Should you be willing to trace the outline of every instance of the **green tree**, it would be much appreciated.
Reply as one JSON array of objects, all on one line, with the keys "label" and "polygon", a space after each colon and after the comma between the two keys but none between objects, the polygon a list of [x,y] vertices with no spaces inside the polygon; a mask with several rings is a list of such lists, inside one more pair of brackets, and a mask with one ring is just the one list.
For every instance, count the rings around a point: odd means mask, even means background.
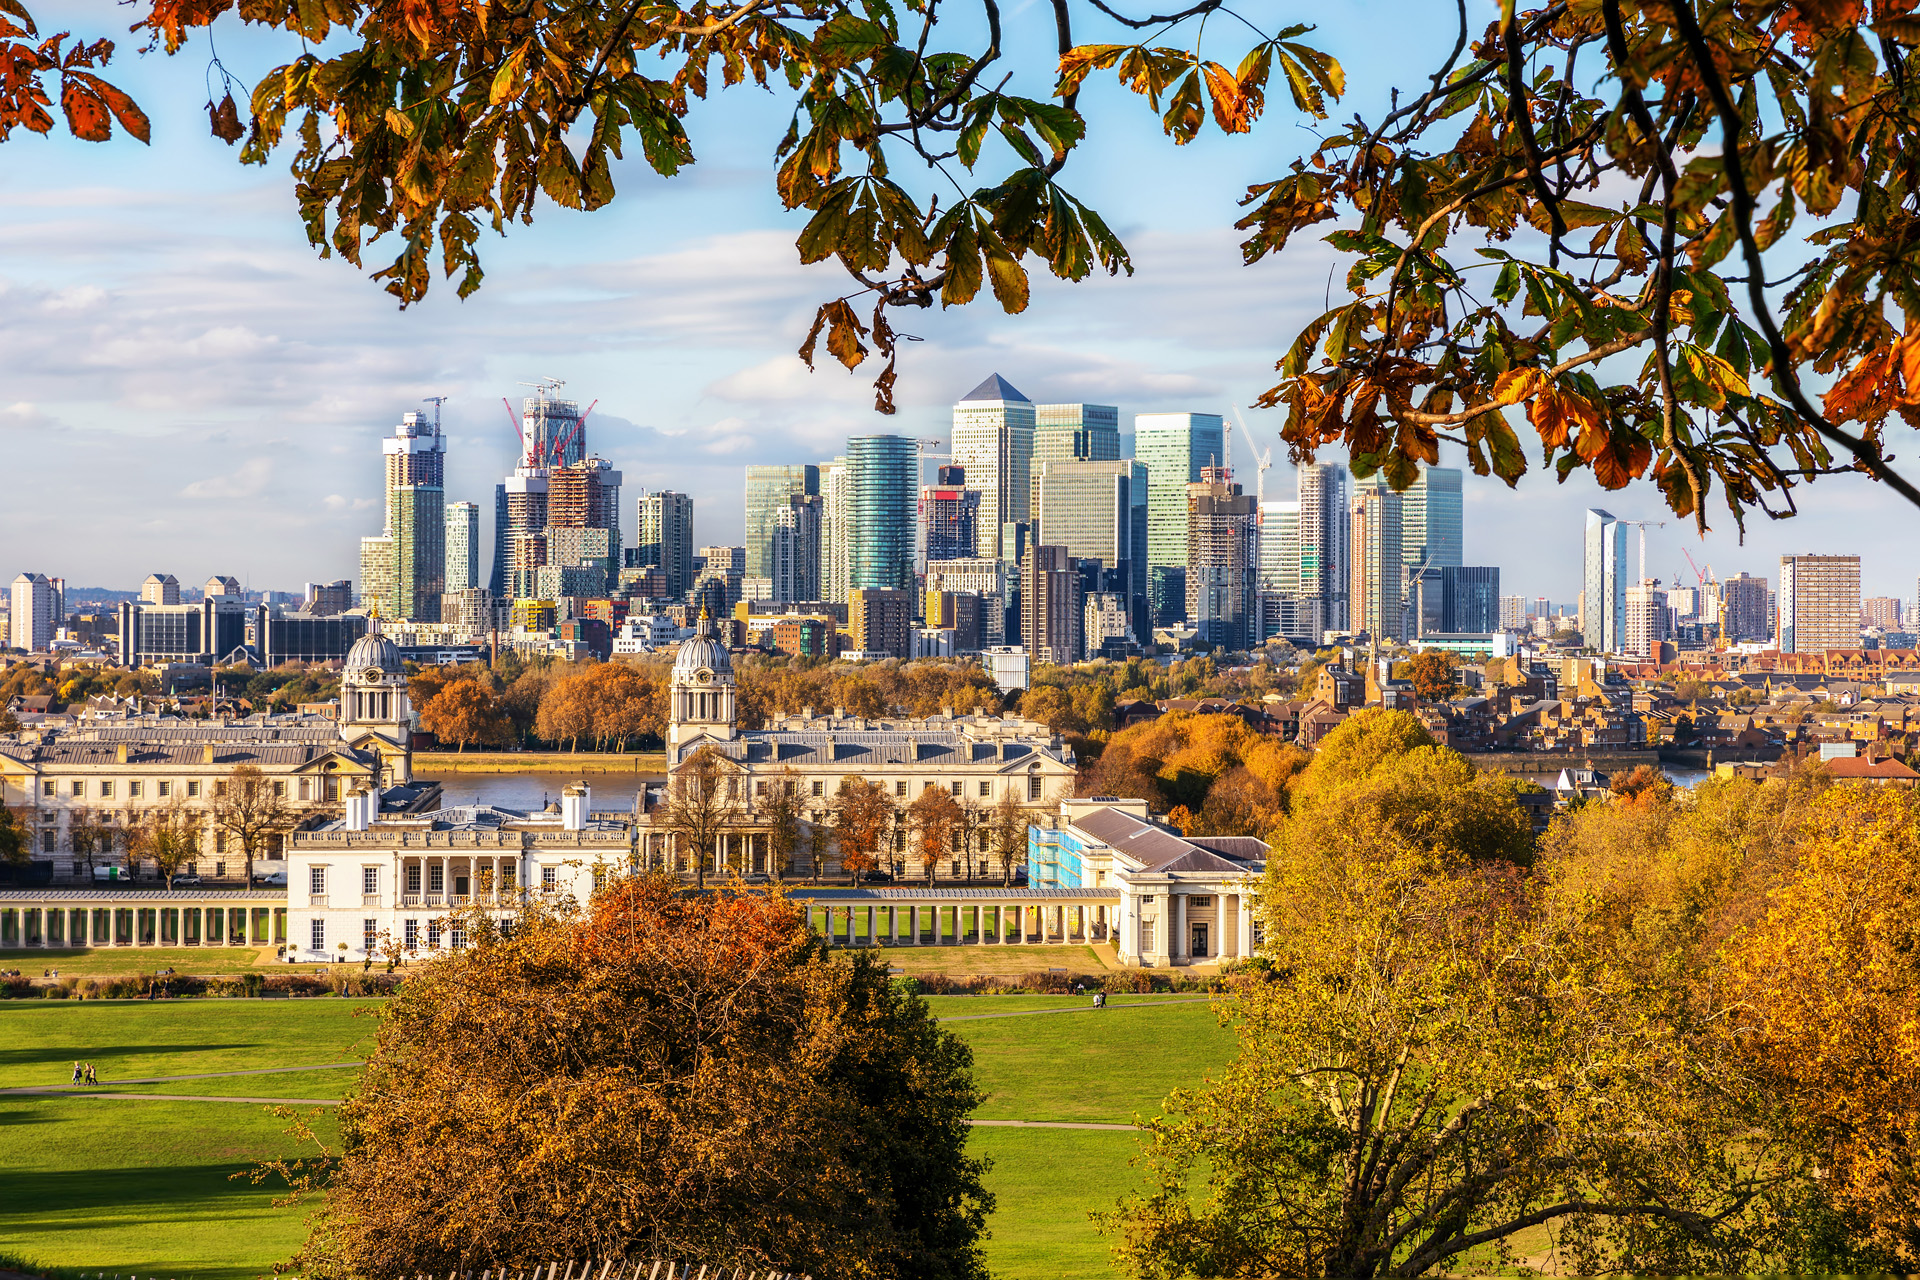
[{"label": "green tree", "polygon": [[361,1090],[340,1109],[341,1149],[310,1164],[273,1166],[325,1198],[298,1264],[310,1274],[393,1275],[531,1265],[556,1256],[714,1258],[743,1268],[891,1280],[986,1280],[980,1242],[993,1197],[981,1186],[986,1162],[968,1154],[967,1116],[979,1101],[967,1048],[869,957],[829,953],[790,901],[763,894],[684,895],[671,877],[621,877],[595,896],[588,911],[554,914],[530,905],[508,939],[482,910],[467,913],[469,945],[408,978],[383,1013]]},{"label": "green tree", "polygon": [[21,819],[21,815],[12,806],[0,805],[0,862],[15,866],[25,865],[32,857],[31,832]]}]

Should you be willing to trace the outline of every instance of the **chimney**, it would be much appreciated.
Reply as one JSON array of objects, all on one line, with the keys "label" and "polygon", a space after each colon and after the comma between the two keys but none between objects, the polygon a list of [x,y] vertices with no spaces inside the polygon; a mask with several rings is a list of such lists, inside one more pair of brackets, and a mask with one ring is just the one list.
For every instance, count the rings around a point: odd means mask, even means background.
[{"label": "chimney", "polygon": [[368,830],[371,824],[371,812],[377,812],[378,795],[362,783],[354,786],[346,796],[345,815],[346,829],[350,832],[363,832]]},{"label": "chimney", "polygon": [[208,743],[205,747],[203,761],[208,764],[212,764],[216,762],[215,758],[216,746],[212,743]]},{"label": "chimney", "polygon": [[569,831],[582,831],[586,829],[590,810],[591,788],[583,780],[567,786],[562,792],[561,802],[562,828]]},{"label": "chimney", "polygon": [[123,764],[128,763],[129,757],[129,744],[123,741],[117,744],[116,751],[116,762]]}]

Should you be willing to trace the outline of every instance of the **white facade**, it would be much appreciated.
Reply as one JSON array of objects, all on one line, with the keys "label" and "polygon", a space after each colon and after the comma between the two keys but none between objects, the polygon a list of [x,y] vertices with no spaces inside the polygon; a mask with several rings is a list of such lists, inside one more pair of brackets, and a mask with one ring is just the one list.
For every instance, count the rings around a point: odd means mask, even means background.
[{"label": "white facade", "polygon": [[648,653],[676,644],[689,633],[665,615],[629,614],[613,641],[612,651],[615,655]]},{"label": "white facade", "polygon": [[22,573],[11,583],[10,646],[30,652],[46,649],[61,624],[57,594],[50,579],[46,575],[35,573]]}]

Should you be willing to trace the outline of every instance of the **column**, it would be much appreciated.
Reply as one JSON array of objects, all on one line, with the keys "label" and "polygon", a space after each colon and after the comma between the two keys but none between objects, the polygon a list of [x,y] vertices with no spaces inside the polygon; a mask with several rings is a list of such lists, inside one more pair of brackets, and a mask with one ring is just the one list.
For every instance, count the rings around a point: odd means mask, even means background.
[{"label": "column", "polygon": [[899,907],[897,903],[892,903],[887,907],[890,920],[891,945],[898,947],[901,940]]},{"label": "column", "polygon": [[1168,952],[1170,963],[1187,956],[1185,895],[1181,893],[1169,893],[1170,936],[1168,942]]}]

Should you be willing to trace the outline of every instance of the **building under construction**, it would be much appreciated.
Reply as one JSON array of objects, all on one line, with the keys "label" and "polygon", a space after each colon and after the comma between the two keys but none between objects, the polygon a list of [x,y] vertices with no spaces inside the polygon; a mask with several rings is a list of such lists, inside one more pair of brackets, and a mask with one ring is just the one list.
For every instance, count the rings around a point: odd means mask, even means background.
[{"label": "building under construction", "polygon": [[[496,489],[496,541],[492,579],[495,595],[510,599],[535,597],[539,583],[538,570],[550,566],[599,568],[603,585],[616,575],[620,564],[619,491],[622,477],[606,460],[588,456],[584,426],[593,406],[582,412],[576,401],[559,397],[560,381],[545,380],[525,400],[515,425],[522,451],[517,467]],[[560,536],[562,531],[604,531],[600,539]],[[566,575],[570,586],[587,581],[590,575]]]},{"label": "building under construction", "polygon": [[1243,494],[1226,467],[1205,467],[1199,482],[1187,484],[1187,549],[1185,582],[1187,615],[1203,642],[1232,650],[1248,650],[1258,645],[1256,604],[1259,518],[1257,496]]}]

